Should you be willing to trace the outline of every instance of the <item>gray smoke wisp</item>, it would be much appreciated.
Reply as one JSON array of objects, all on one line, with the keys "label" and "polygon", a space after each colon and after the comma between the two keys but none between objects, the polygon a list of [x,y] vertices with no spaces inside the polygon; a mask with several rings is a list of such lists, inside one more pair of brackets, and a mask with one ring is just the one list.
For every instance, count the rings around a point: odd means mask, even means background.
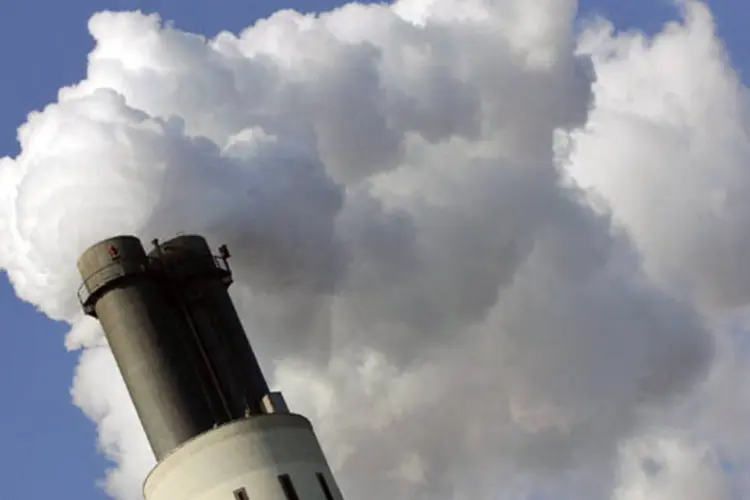
[{"label": "gray smoke wisp", "polygon": [[432,499],[728,500],[745,478],[724,466],[749,464],[750,439],[732,433],[750,402],[730,397],[744,375],[742,307],[748,302],[745,257],[747,218],[747,92],[728,63],[704,3],[681,2],[682,19],[654,37],[616,32],[600,20],[578,35],[573,28],[577,5],[571,0],[401,0],[390,5],[350,5],[315,16],[283,10],[237,34],[223,33],[209,39],[164,25],[157,16],[131,12],[95,14],[88,25],[96,42],[84,80],[60,91],[58,101],[31,115],[19,131],[21,154],[0,161],[0,268],[7,270],[19,297],[72,325],[66,345],[82,352],[72,390],[74,402],[97,424],[102,451],[115,462],[102,484],[118,500],[140,499],[140,483],[154,461],[97,322],[83,316],[76,299],[78,254],[97,240],[125,232],[147,240],[193,231],[231,247],[236,283],[231,291],[264,369],[294,409],[312,417],[344,491],[353,498]]}]

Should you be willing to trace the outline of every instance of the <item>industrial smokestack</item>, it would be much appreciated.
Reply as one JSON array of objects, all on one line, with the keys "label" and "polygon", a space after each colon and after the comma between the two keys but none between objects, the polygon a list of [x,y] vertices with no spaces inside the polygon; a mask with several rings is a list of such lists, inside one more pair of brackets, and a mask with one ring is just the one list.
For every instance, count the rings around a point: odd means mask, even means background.
[{"label": "industrial smokestack", "polygon": [[275,500],[338,500],[343,499],[308,419],[289,412],[281,394],[270,392],[227,290],[232,281],[228,249],[222,245],[219,256],[213,255],[204,237],[184,234],[164,243],[153,240],[154,249],[147,254],[136,236],[119,236],[101,241],[84,252],[77,263],[84,281],[78,293],[85,312],[99,319],[158,463],[143,485],[146,500],[196,499]]}]

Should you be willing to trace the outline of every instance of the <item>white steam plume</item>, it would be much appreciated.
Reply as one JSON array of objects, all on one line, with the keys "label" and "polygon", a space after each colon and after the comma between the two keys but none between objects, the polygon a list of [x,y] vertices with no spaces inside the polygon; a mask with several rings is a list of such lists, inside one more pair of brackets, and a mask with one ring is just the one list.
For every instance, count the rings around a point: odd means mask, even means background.
[{"label": "white steam plume", "polygon": [[312,417],[345,492],[352,498],[660,500],[725,500],[747,480],[737,468],[750,463],[750,437],[730,415],[748,414],[750,397],[731,397],[744,374],[742,307],[750,297],[743,265],[749,214],[745,201],[748,99],[715,36],[709,10],[700,2],[683,1],[684,22],[669,26],[652,41],[595,23],[579,40],[572,29],[576,6],[573,0],[401,0],[392,5],[350,5],[315,17],[284,10],[236,35],[225,32],[210,40],[161,25],[159,18],[138,13],[99,13],[89,23],[96,42],[85,81],[60,91],[58,102],[31,116],[19,132],[21,155],[0,160],[0,267],[7,270],[20,297],[72,325],[67,345],[83,350],[73,389],[74,401],[99,425],[101,447],[116,463],[104,486],[118,500],[139,499],[142,478],[153,463],[138,422],[97,323],[82,316],[76,299],[78,254],[97,240],[120,233],[165,238],[179,231],[200,233],[233,249],[236,284],[232,292],[264,368],[295,409]]}]

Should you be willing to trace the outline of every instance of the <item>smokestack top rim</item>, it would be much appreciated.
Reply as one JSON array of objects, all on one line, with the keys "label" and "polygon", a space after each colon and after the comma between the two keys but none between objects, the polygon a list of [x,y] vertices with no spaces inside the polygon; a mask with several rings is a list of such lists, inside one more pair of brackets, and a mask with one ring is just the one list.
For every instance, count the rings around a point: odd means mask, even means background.
[{"label": "smokestack top rim", "polygon": [[[100,251],[102,247],[111,246],[117,248],[121,246],[133,247],[137,245],[143,250],[142,244],[140,239],[133,235],[125,234],[107,238],[100,240],[86,248],[79,256],[76,262],[78,270],[82,271],[87,267],[86,262],[91,254]],[[143,255],[145,256],[145,251],[143,251]]]},{"label": "smokestack top rim", "polygon": [[148,257],[157,257],[169,259],[172,254],[213,255],[212,249],[208,241],[204,236],[197,234],[181,234],[166,240],[159,240],[158,247],[154,247],[148,251]]}]

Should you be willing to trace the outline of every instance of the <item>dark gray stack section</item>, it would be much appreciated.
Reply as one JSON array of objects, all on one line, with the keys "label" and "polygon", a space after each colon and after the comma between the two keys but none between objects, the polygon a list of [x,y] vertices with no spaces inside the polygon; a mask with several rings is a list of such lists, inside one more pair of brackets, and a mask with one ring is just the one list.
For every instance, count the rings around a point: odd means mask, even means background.
[{"label": "dark gray stack section", "polygon": [[215,257],[202,236],[181,236],[161,244],[155,241],[153,250],[147,256],[138,238],[130,236],[115,237],[95,244],[80,257],[78,266],[84,282],[79,292],[84,311],[100,321],[157,460],[161,459],[180,444],[220,424],[262,412],[261,399],[268,394],[268,388],[227,290],[232,280],[224,251],[222,257]]},{"label": "dark gray stack section", "polygon": [[230,419],[242,418],[246,413],[261,413],[261,398],[268,393],[267,385],[228,292],[231,276],[222,258],[214,257],[204,238],[192,234],[175,238],[158,246],[148,256],[162,263],[167,274],[171,277],[170,284],[180,287],[172,291],[182,299],[180,305],[192,329],[196,331],[208,358],[212,361],[212,370],[219,388],[223,406]]}]

